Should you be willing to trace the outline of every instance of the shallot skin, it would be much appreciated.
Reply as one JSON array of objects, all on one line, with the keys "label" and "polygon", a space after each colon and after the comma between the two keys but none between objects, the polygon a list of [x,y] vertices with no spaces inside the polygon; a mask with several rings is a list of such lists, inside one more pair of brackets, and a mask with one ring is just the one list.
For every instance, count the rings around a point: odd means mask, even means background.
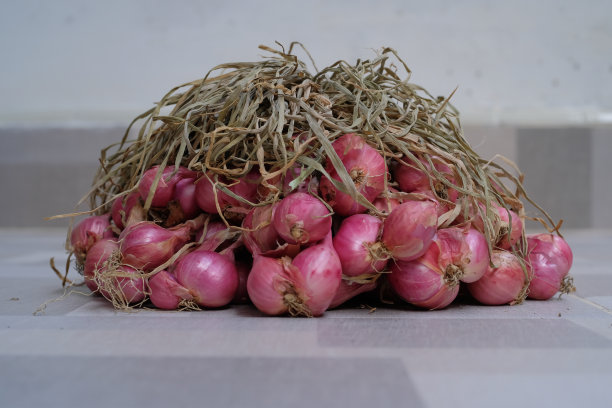
[{"label": "shallot skin", "polygon": [[225,306],[231,302],[235,295],[238,288],[239,280],[238,273],[234,263],[228,257],[215,252],[202,250],[197,250],[182,257],[177,263],[173,271],[179,283],[190,291],[195,302],[200,306],[213,308]]},{"label": "shallot skin", "polygon": [[89,250],[85,261],[83,274],[84,276],[86,286],[94,293],[99,290],[98,285],[95,280],[96,271],[103,268],[108,259],[119,252],[119,246],[116,240],[109,238],[103,238],[95,243]]},{"label": "shallot skin", "polygon": [[[99,287],[100,293],[111,302],[120,304],[124,306],[130,304],[136,304],[145,300],[146,296],[146,285],[145,278],[135,269],[126,265],[110,266],[112,265],[103,265],[102,267],[95,270],[95,280]],[[129,275],[127,276],[118,276],[120,275]]]},{"label": "shallot skin", "polygon": [[464,239],[467,246],[466,262],[463,268],[464,272],[461,278],[461,282],[469,283],[477,281],[485,274],[490,261],[490,260],[486,238],[482,233],[470,227],[464,234]]},{"label": "shallot skin", "polygon": [[76,224],[72,230],[70,237],[70,241],[72,248],[76,255],[77,261],[82,265],[85,261],[86,255],[90,248],[98,241],[104,238],[110,238],[114,235],[110,228],[110,218],[108,214],[103,215],[87,217]]},{"label": "shallot skin", "polygon": [[[140,196],[138,192],[133,192],[124,197],[117,197],[113,203],[111,210],[112,218],[117,228],[124,229],[127,224],[132,221],[137,222],[144,221],[144,214],[132,214],[132,211],[140,205]],[[139,211],[143,211],[141,207]]]},{"label": "shallot skin", "polygon": [[494,266],[489,266],[484,276],[475,282],[467,284],[468,289],[471,295],[482,304],[491,305],[496,305],[513,304],[522,302],[522,297],[527,279],[524,271],[517,257],[509,251],[503,250],[494,250],[491,256],[491,261]]},{"label": "shallot skin", "polygon": [[276,249],[281,239],[273,224],[273,217],[275,205],[271,204],[263,207],[255,207],[248,212],[243,221],[242,226],[245,230],[243,234],[244,243],[251,254],[264,254],[269,251]]},{"label": "shallot skin", "polygon": [[121,295],[122,300],[130,304],[135,304],[143,301],[146,297],[145,285],[146,287],[145,279],[141,276],[140,272],[135,269],[125,265],[122,265],[116,270],[121,273],[127,273],[134,276],[133,278],[129,277],[117,277],[115,281],[116,289],[118,289]]},{"label": "shallot skin", "polygon": [[384,221],[382,237],[383,243],[394,259],[404,261],[410,261],[418,258],[426,252],[436,233],[437,223],[437,203],[430,201],[407,201],[397,206]]},{"label": "shallot skin", "polygon": [[383,270],[387,263],[387,259],[374,259],[369,248],[377,242],[382,228],[382,222],[379,218],[366,214],[355,214],[343,220],[339,230],[333,238],[333,244],[339,257],[342,267],[343,274],[349,276],[357,276],[369,273],[379,272]]},{"label": "shallot skin", "polygon": [[[254,262],[247,279],[247,291],[250,299],[259,311],[268,315],[275,316],[285,314],[288,310],[284,296],[285,291],[294,285],[291,278],[286,276],[283,264],[283,259],[278,259],[262,256],[255,254]],[[298,291],[302,288],[292,288]]]},{"label": "shallot skin", "polygon": [[388,191],[380,194],[372,203],[376,208],[377,210],[386,215],[387,215],[394,209],[404,201],[398,198],[393,198],[392,195],[398,193],[398,190],[388,186]]},{"label": "shallot skin", "polygon": [[403,274],[398,273],[402,266],[402,261],[397,263],[397,268],[392,271],[391,275],[396,277],[392,280],[392,285],[396,293],[409,303],[422,308],[430,310],[442,309],[450,305],[457,296],[459,289],[459,285],[452,286],[446,285],[443,280],[443,276],[433,271],[422,264],[415,265],[413,261],[409,262],[412,272]]},{"label": "shallot skin", "polygon": [[[405,192],[412,192],[431,195],[438,199],[438,195],[442,200],[447,200],[453,203],[457,201],[459,194],[455,189],[451,188],[439,181],[435,181],[431,182],[427,173],[414,166],[415,167],[401,164],[395,167],[393,172],[395,180],[397,181],[401,190]],[[456,184],[452,169],[447,165],[442,163],[438,157],[432,157],[433,167],[444,176],[447,181],[451,184]],[[425,167],[429,171],[431,171],[431,166],[427,160],[420,158],[419,160]],[[440,205],[439,211],[443,212],[447,209],[447,205]]]},{"label": "shallot skin", "polygon": [[321,240],[331,231],[332,221],[329,211],[322,202],[309,194],[297,192],[290,195],[281,200],[275,208],[272,216],[274,228],[285,241],[291,244],[304,244],[313,243]]},{"label": "shallot skin", "polygon": [[[184,167],[180,167],[175,171],[175,166],[171,165],[163,168],[161,175],[152,198],[151,205],[154,207],[165,207],[174,196],[175,188],[177,182],[186,177],[192,177],[196,174]],[[146,202],[159,170],[159,166],[153,166],[144,173],[138,185],[138,189],[141,199]]]},{"label": "shallot skin", "polygon": [[195,198],[195,180],[191,178],[186,178],[177,182],[175,187],[174,198],[178,203],[183,213],[186,218],[194,218],[200,211]]},{"label": "shallot skin", "polygon": [[[195,184],[195,200],[200,209],[211,214],[217,214],[220,208],[222,214],[227,207],[246,207],[247,204],[233,197],[219,189],[214,187],[215,177],[213,173],[202,174]],[[236,195],[250,202],[254,202],[256,198],[259,178],[259,172],[254,169],[235,182],[219,176],[218,181],[228,186],[227,188]],[[217,201],[219,205],[219,209],[217,207]]]},{"label": "shallot skin", "polygon": [[500,248],[508,250],[518,243],[523,233],[524,227],[523,222],[517,213],[511,210],[508,210],[501,206],[497,209],[503,226],[497,243]]},{"label": "shallot skin", "polygon": [[192,299],[192,296],[186,288],[179,284],[174,275],[164,270],[162,270],[150,278],[149,277],[148,283],[150,291],[149,297],[151,301],[157,308],[167,310],[174,310],[178,309],[182,301]]},{"label": "shallot skin", "polygon": [[166,229],[154,223],[144,221],[129,226],[124,229],[119,237],[120,247],[125,263],[135,268],[151,271],[170,259],[178,249],[188,241],[190,237],[190,227],[186,226],[176,227],[172,229]]},{"label": "shallot skin", "polygon": [[253,266],[247,280],[247,292],[254,305],[262,312],[268,315],[281,315],[287,313],[297,316],[320,316],[328,309],[338,289],[342,276],[340,261],[331,243],[331,231],[322,242],[302,250],[292,261],[288,256],[277,259],[256,254]]},{"label": "shallot skin", "polygon": [[[353,181],[357,190],[370,202],[374,201],[384,189],[385,176],[387,172],[385,160],[377,150],[367,144],[363,138],[355,134],[350,133],[344,135],[333,142],[332,146],[337,154],[349,175]],[[321,195],[337,214],[347,216],[365,212],[366,208],[349,195],[337,189],[329,178],[322,176],[319,186]],[[341,180],[336,169],[329,158],[326,162],[326,169],[331,177],[337,181]]]},{"label": "shallot skin", "polygon": [[562,284],[564,279],[568,274],[573,261],[573,254],[568,244],[563,238],[550,234],[545,233],[527,236],[529,266],[532,278],[529,285],[529,289],[528,298],[533,299],[544,300],[549,299],[562,289]]},{"label": "shallot skin", "polygon": [[458,280],[448,282],[446,278],[446,267],[450,264],[449,260],[450,256],[446,254],[440,254],[440,249],[437,244],[433,243],[422,257],[409,262],[397,261],[392,263],[391,272],[388,278],[391,285],[395,292],[406,301],[416,306],[432,310],[446,308],[456,297],[459,290]]},{"label": "shallot skin", "polygon": [[323,243],[306,248],[295,257],[292,263],[300,272],[304,281],[306,292],[308,298],[305,302],[312,316],[320,316],[328,309],[335,295],[342,278],[342,267],[338,256],[331,242],[331,232]]}]

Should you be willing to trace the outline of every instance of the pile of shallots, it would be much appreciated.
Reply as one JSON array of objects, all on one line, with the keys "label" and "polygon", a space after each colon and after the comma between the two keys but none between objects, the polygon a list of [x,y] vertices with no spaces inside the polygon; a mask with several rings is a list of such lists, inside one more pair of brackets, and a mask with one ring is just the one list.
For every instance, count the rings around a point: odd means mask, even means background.
[{"label": "pile of shallots", "polygon": [[[335,140],[332,145],[358,191],[349,195],[330,160],[325,163],[325,172],[302,173],[302,167],[295,165],[276,178],[263,180],[257,166],[241,179],[228,179],[210,172],[202,173],[183,168],[154,166],[144,173],[136,189],[115,198],[110,213],[86,218],[73,227],[70,242],[88,288],[110,300],[117,307],[152,306],[162,309],[218,308],[233,303],[252,302],[261,312],[270,315],[318,316],[362,293],[389,286],[398,297],[419,308],[440,309],[452,304],[463,285],[475,300],[487,305],[515,304],[527,297],[546,300],[562,289],[572,262],[572,252],[561,236],[545,233],[525,237],[521,215],[495,202],[465,211],[452,211],[471,202],[454,187],[460,182],[441,157],[422,158],[420,166],[408,159],[386,158],[356,134],[347,134]],[[493,214],[488,221],[498,235],[486,240],[484,214]],[[452,223],[438,221],[452,212],[454,216]],[[142,210],[148,199],[150,211]],[[432,171],[444,177],[432,178]]]}]

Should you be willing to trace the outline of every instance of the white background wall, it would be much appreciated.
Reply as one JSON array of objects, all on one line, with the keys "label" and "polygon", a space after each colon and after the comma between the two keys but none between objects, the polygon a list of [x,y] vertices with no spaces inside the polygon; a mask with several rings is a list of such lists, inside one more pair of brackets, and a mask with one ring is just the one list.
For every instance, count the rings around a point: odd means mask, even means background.
[{"label": "white background wall", "polygon": [[118,140],[131,118],[144,111],[173,86],[204,76],[209,69],[220,63],[243,60],[258,60],[265,53],[256,46],[301,41],[310,51],[320,68],[341,59],[351,62],[374,55],[374,50],[386,45],[397,49],[413,71],[412,80],[438,95],[447,95],[458,86],[453,102],[461,110],[466,136],[486,159],[498,152],[513,159],[525,169],[527,190],[557,219],[564,218],[570,227],[612,227],[609,205],[612,188],[612,21],[612,0],[563,1],[547,0],[486,1],[482,0],[275,1],[115,0],[0,0],[0,190],[9,192],[0,203],[0,226],[60,226],[64,221],[44,222],[43,217],[72,211],[75,203],[89,190],[100,149]]},{"label": "white background wall", "polygon": [[1,0],[0,36],[0,124],[72,123],[109,122],[122,125],[136,114],[145,110],[168,89],[177,84],[203,76],[214,65],[230,61],[258,59],[262,54],[257,45],[298,40],[305,44],[320,67],[341,59],[351,61],[372,56],[372,49],[389,46],[397,49],[413,71],[412,79],[437,95],[446,95],[459,86],[454,102],[468,122],[485,123],[569,124],[612,120],[612,2],[608,0],[572,1],[539,0],[497,1],[466,0],[426,1],[379,0],[375,1],[238,1],[143,1]]}]

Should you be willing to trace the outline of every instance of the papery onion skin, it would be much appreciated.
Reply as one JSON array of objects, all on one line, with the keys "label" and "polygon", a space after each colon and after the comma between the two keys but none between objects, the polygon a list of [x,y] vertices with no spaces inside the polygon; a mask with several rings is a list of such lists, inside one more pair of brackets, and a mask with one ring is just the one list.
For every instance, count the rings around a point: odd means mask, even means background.
[{"label": "papery onion skin", "polygon": [[119,255],[119,246],[116,240],[109,238],[103,238],[98,241],[89,249],[84,265],[84,269],[83,273],[86,286],[93,292],[98,292],[98,285],[95,280],[95,275],[96,271],[104,267],[110,257]]},{"label": "papery onion skin", "polygon": [[437,226],[437,203],[430,201],[408,201],[397,206],[385,220],[383,225],[382,242],[395,260],[408,261],[416,259],[425,253],[435,235]]},{"label": "papery onion skin", "polygon": [[388,257],[381,256],[380,259],[374,259],[377,255],[373,246],[378,245],[380,248],[380,243],[377,243],[382,229],[382,221],[376,217],[366,214],[355,214],[343,220],[339,229],[333,239],[333,244],[341,262],[343,274],[349,276],[357,276],[365,274],[379,272],[383,270],[387,263]]},{"label": "papery onion skin", "polygon": [[[282,315],[288,312],[288,307],[284,300],[287,291],[292,288],[295,293],[294,283],[286,276],[283,264],[283,258],[279,259],[255,255],[254,262],[247,280],[247,290],[249,297],[258,310],[265,314],[273,316]],[[290,294],[299,298],[299,294]],[[301,289],[297,288],[298,292]]]},{"label": "papery onion skin", "polygon": [[[346,134],[333,142],[332,145],[354,183],[357,190],[370,202],[374,201],[384,189],[384,184],[387,171],[385,160],[377,150],[367,144],[360,136],[353,134]],[[319,187],[321,195],[337,214],[347,216],[365,212],[366,208],[348,194],[338,190],[328,178],[322,176]],[[342,181],[330,159],[326,163],[326,170],[335,181]]]},{"label": "papery onion skin", "polygon": [[286,197],[278,203],[274,211],[273,220],[273,224],[274,228],[285,241],[291,244],[304,244],[316,242],[324,238],[331,230],[332,218],[328,210],[323,203],[316,198],[308,194],[296,192]]},{"label": "papery onion skin", "polygon": [[190,237],[190,228],[186,226],[177,227],[170,229],[166,229],[151,222],[145,221],[126,227],[120,235],[119,239],[121,252],[123,256],[124,263],[138,269],[149,271],[153,270],[167,261],[172,257],[179,248],[189,241]]},{"label": "papery onion skin", "polygon": [[87,217],[76,224],[71,231],[70,239],[70,243],[77,258],[77,263],[81,265],[85,262],[87,253],[92,246],[98,241],[104,238],[110,238],[114,235],[110,227],[109,214],[94,216]]},{"label": "papery onion skin", "polygon": [[573,262],[573,255],[571,249],[565,240],[558,236],[546,233],[527,236],[528,254],[529,266],[532,278],[529,285],[529,289],[528,298],[533,299],[544,300],[549,299],[562,289],[562,284],[564,279],[568,274]]},{"label": "papery onion skin", "polygon": [[305,302],[312,316],[320,316],[328,309],[335,295],[342,278],[342,267],[338,256],[333,246],[331,236],[331,232],[329,232],[327,237],[321,243],[305,249],[298,254],[293,260],[292,265],[299,270],[304,282],[308,298]]},{"label": "papery onion skin", "polygon": [[125,227],[130,221],[134,223],[137,222],[144,221],[144,214],[142,208],[140,196],[138,192],[133,192],[124,197],[119,197],[115,199],[111,208],[111,213],[114,224],[121,230],[125,228]]},{"label": "papery onion skin", "polygon": [[193,299],[188,289],[179,284],[174,275],[164,270],[162,270],[151,277],[148,281],[150,292],[149,297],[151,301],[157,308],[167,310],[174,310],[178,309],[183,301]]},{"label": "papery onion skin", "polygon": [[216,308],[224,306],[230,303],[234,297],[238,287],[239,280],[238,273],[234,264],[228,257],[212,251],[197,250],[180,258],[173,271],[178,282],[190,291],[195,302],[201,306],[211,308]]},{"label": "papery onion skin", "polygon": [[494,250],[491,256],[491,261],[494,266],[489,266],[484,276],[475,282],[467,284],[468,289],[471,295],[481,303],[488,305],[499,305],[519,303],[523,301],[523,295],[525,291],[526,279],[525,273],[518,258],[510,252],[505,250]]}]

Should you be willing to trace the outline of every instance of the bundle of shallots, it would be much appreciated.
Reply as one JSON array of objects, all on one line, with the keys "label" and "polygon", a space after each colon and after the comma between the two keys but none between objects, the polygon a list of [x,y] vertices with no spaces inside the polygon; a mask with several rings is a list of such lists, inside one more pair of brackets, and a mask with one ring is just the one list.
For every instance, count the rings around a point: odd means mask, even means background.
[{"label": "bundle of shallots", "polygon": [[[91,215],[71,228],[68,246],[89,289],[121,308],[144,306],[170,310],[219,308],[234,303],[250,303],[267,315],[317,316],[363,293],[390,287],[398,299],[420,308],[440,309],[454,302],[462,284],[475,300],[487,305],[518,304],[526,298],[545,299],[572,289],[568,274],[572,261],[571,250],[546,212],[530,200],[522,186],[518,169],[480,158],[463,138],[458,114],[446,98],[435,98],[399,75],[395,66],[407,67],[390,48],[372,60],[358,61],[354,66],[341,61],[313,74],[292,52],[293,46],[287,52],[268,49],[273,55],[260,62],[223,64],[197,80],[170,90],[155,107],[133,120],[121,142],[102,151],[101,165],[88,196]],[[527,237],[523,226],[526,218],[539,219],[548,231]],[[522,200],[528,201],[541,212],[540,217],[528,217]],[[141,123],[136,136],[132,126]]]}]

